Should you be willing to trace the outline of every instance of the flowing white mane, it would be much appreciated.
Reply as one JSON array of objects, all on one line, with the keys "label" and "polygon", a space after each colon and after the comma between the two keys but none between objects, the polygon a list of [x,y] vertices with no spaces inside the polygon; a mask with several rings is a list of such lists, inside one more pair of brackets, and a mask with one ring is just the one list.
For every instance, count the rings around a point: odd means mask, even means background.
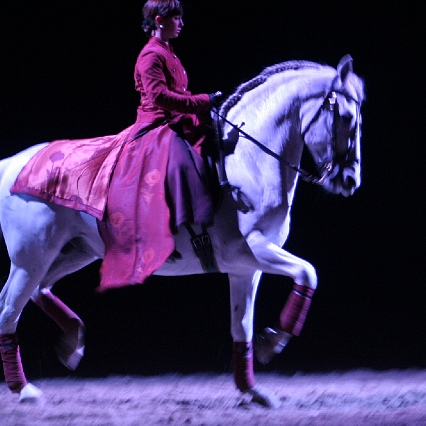
[{"label": "flowing white mane", "polygon": [[[266,68],[258,75],[252,79],[238,86],[236,90],[223,104],[220,111],[221,115],[226,116],[237,104],[245,94],[258,87],[268,81],[269,78],[289,71],[298,71],[302,70],[313,71],[313,75],[317,74],[317,70],[322,70],[329,69],[335,74],[336,70],[326,65],[322,65],[314,62],[301,60],[292,60],[273,65]],[[364,98],[364,89],[362,80],[353,74],[349,84],[352,86],[355,92],[352,96],[360,101]],[[301,95],[299,92],[299,98]]]},{"label": "flowing white mane", "polygon": [[289,61],[273,65],[264,69],[260,74],[247,82],[240,85],[236,90],[223,104],[221,110],[222,115],[226,116],[230,110],[239,102],[243,95],[266,82],[270,76],[290,70],[298,70],[304,68],[311,68],[318,69],[322,66],[316,63],[307,61],[299,61],[295,60],[293,61]]},{"label": "flowing white mane", "polygon": [[[228,98],[221,108],[221,114],[238,125],[244,122],[244,130],[279,155],[283,149],[283,141],[287,141],[292,126],[300,121],[295,106],[300,103],[300,96],[307,97],[314,91],[323,90],[325,83],[321,83],[321,89],[317,89],[317,81],[307,89],[306,81],[320,80],[329,82],[337,72],[333,69],[326,66],[327,73],[319,73],[324,67],[312,62],[302,61],[290,61],[268,67],[256,77],[238,87],[235,93]],[[252,143],[241,138],[234,153],[227,158],[227,171],[231,184],[240,187],[259,217],[263,217],[276,207],[288,209],[292,202],[295,177],[295,172],[287,168],[283,169],[278,161],[272,157],[263,153]],[[286,160],[297,164],[301,154],[302,144],[296,149],[289,150],[284,147]]]}]

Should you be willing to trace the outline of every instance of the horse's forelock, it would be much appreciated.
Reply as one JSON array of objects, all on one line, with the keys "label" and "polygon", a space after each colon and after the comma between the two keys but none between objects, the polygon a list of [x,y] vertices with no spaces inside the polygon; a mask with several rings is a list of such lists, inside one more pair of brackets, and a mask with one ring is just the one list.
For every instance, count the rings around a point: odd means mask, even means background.
[{"label": "horse's forelock", "polygon": [[351,72],[347,76],[344,82],[344,86],[350,91],[351,91],[355,92],[350,94],[360,103],[365,99],[364,82],[362,79],[355,74]]}]

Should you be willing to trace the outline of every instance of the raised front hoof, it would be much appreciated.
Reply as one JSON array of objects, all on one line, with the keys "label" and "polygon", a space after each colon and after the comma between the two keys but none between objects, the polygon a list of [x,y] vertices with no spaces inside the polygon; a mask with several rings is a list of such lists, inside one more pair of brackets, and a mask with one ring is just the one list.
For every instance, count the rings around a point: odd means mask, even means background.
[{"label": "raised front hoof", "polygon": [[43,392],[39,389],[30,383],[26,384],[21,390],[19,394],[19,402],[22,403],[38,403],[40,400]]},{"label": "raised front hoof", "polygon": [[274,356],[282,352],[282,351],[287,344],[291,337],[290,334],[283,331],[271,328],[265,328],[261,333],[256,336],[254,343],[254,352],[257,360],[263,364],[266,364],[270,362]]},{"label": "raised front hoof", "polygon": [[282,403],[280,399],[276,395],[269,391],[258,385],[255,385],[245,393],[252,395],[252,401],[265,407],[273,409],[276,409],[280,407]]},{"label": "raised front hoof", "polygon": [[85,345],[84,341],[85,333],[85,328],[83,324],[79,323],[77,327],[73,330],[64,335],[60,338],[56,348],[56,354],[59,360],[64,366],[70,370],[74,371],[78,366],[84,354]]}]

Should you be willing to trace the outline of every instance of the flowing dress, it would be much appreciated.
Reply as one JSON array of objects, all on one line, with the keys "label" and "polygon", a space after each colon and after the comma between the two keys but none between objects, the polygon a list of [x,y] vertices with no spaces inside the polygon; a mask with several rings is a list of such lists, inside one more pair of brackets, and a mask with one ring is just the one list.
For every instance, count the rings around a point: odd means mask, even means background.
[{"label": "flowing dress", "polygon": [[192,95],[189,90],[186,71],[170,46],[155,37],[151,37],[138,56],[134,74],[136,90],[140,92],[141,99],[135,123],[116,135],[86,139],[53,141],[35,155],[22,170],[11,189],[12,193],[26,193],[51,202],[91,214],[98,219],[98,227],[105,246],[104,259],[101,266],[100,290],[126,285],[142,283],[150,275],[161,266],[174,250],[173,232],[184,222],[195,223],[207,226],[212,223],[214,211],[209,180],[203,153],[208,142],[211,123],[209,114],[210,100],[208,94]]}]

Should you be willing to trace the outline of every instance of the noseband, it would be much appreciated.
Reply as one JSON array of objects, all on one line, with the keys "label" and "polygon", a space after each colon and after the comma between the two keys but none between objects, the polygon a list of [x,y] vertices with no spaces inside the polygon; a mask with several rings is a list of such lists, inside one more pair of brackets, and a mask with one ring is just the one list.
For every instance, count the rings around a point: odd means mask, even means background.
[{"label": "noseband", "polygon": [[[353,100],[357,105],[357,117],[355,125],[355,132],[354,141],[356,141],[359,135],[360,102],[350,95],[341,91],[331,91],[324,97],[324,101],[312,119],[301,133],[302,139],[305,144],[305,136],[310,128],[319,118],[323,111],[329,111],[333,112],[331,150],[333,154],[331,160],[325,163],[320,170],[320,177],[315,176],[304,169],[289,162],[244,131],[240,128],[246,123],[243,123],[239,126],[231,122],[222,115],[214,108],[212,110],[218,117],[229,125],[245,138],[249,140],[266,153],[276,159],[281,163],[300,174],[301,178],[307,182],[319,185],[323,185],[325,180],[331,173],[336,164],[350,161],[358,161],[355,157],[355,143],[351,141],[350,146],[343,149],[342,144],[338,140],[338,123],[342,120],[339,111],[339,106],[337,98],[337,93],[341,94],[347,98]],[[224,170],[224,162],[223,160],[222,167]],[[220,129],[220,124],[217,128]],[[227,181],[222,182],[227,184]]]},{"label": "noseband", "polygon": [[[360,102],[346,92],[335,90],[330,92],[324,97],[324,101],[314,116],[301,133],[302,139],[306,145],[305,136],[310,128],[319,118],[323,111],[328,111],[333,113],[332,130],[332,137],[330,142],[332,155],[332,158],[323,165],[320,171],[321,177],[317,179],[314,183],[319,185],[323,184],[326,178],[329,177],[336,164],[346,164],[350,162],[360,162],[356,157],[355,144],[359,137],[360,111]],[[342,117],[340,116],[339,105],[337,98],[337,93],[338,93],[355,102],[357,106],[356,120],[355,125],[355,134],[353,139],[350,139],[350,145],[348,146],[347,142],[342,139],[339,139],[339,134],[338,127],[341,122]]]}]

